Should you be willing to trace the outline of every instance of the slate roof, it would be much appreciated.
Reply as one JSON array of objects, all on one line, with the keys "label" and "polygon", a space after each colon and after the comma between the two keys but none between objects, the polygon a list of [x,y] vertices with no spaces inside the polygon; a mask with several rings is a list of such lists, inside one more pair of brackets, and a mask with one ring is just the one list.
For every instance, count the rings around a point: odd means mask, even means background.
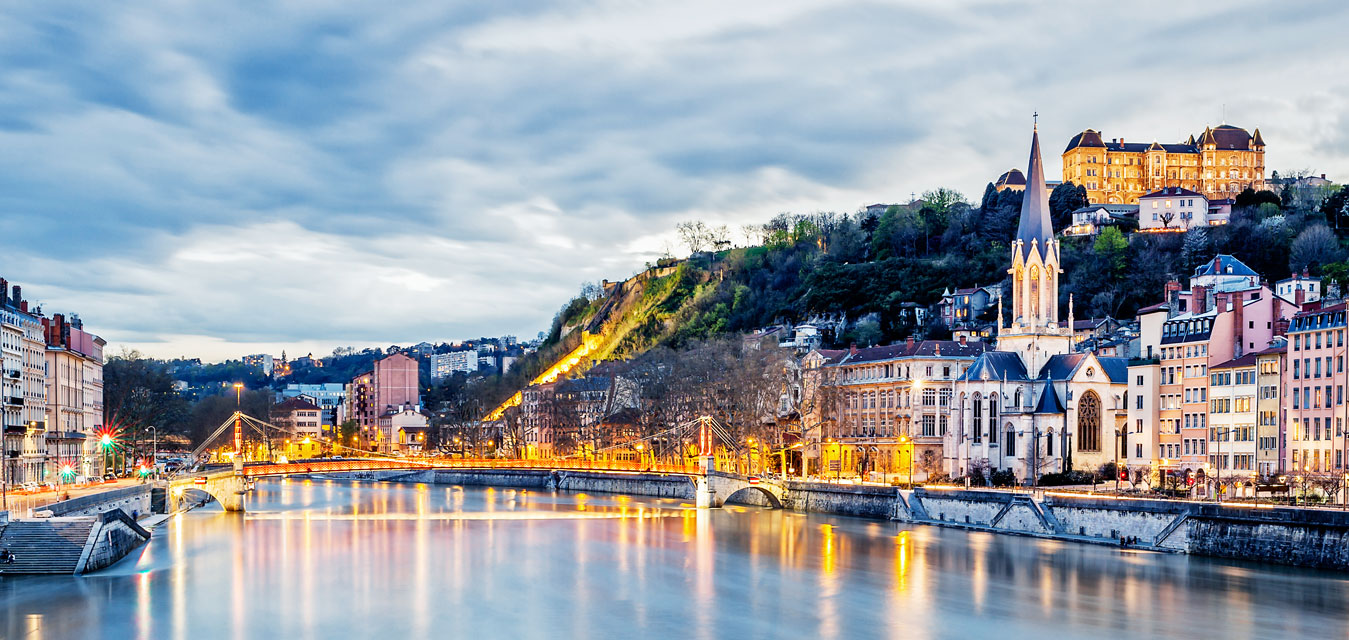
[{"label": "slate roof", "polygon": [[1026,182],[1025,176],[1019,169],[1013,168],[1001,175],[996,182],[996,186],[1024,186]]},{"label": "slate roof", "polygon": [[1181,187],[1166,187],[1162,189],[1140,196],[1140,200],[1147,198],[1170,197],[1199,197],[1203,199],[1204,195]]},{"label": "slate roof", "polygon": [[1066,410],[1064,406],[1059,399],[1054,384],[1046,384],[1033,413],[1038,414],[1063,414]]},{"label": "slate roof", "polygon": [[293,397],[275,405],[275,409],[288,412],[292,411],[301,410],[317,411],[321,408],[300,397]]},{"label": "slate roof", "polygon": [[1263,139],[1254,139],[1251,134],[1242,128],[1231,125],[1224,124],[1204,131],[1200,138],[1199,145],[1214,144],[1218,150],[1250,150],[1253,142],[1263,146]]},{"label": "slate roof", "polygon": [[1218,275],[1259,276],[1259,274],[1236,258],[1228,254],[1217,254],[1213,260],[1206,261],[1195,269],[1194,276]]},{"label": "slate roof", "polygon": [[[1067,380],[1073,377],[1084,362],[1090,361],[1088,354],[1080,353],[1052,355],[1038,374],[1037,379],[1052,381]],[[1099,356],[1095,358],[1099,364],[1102,371],[1112,383],[1121,384],[1126,384],[1128,380],[1128,359],[1121,357],[1107,357]]]},{"label": "slate roof", "polygon": [[1016,239],[1023,242],[1023,252],[1029,252],[1031,241],[1037,241],[1041,251],[1055,235],[1048,204],[1048,191],[1046,186],[1037,129],[1033,135],[1027,176]]},{"label": "slate roof", "polygon": [[993,380],[1024,381],[1029,379],[1025,367],[1018,354],[1010,352],[988,351],[975,360],[958,379],[965,381]]},{"label": "slate roof", "polygon": [[840,361],[846,363],[871,362],[906,357],[975,357],[988,350],[987,345],[980,341],[968,341],[962,346],[958,341],[940,340],[924,340],[911,343],[903,343],[865,348],[859,348],[855,354],[845,351],[840,352],[845,355]]},{"label": "slate roof", "polygon": [[1249,353],[1240,357],[1215,365],[1210,366],[1209,370],[1251,367],[1255,366],[1257,353]]}]

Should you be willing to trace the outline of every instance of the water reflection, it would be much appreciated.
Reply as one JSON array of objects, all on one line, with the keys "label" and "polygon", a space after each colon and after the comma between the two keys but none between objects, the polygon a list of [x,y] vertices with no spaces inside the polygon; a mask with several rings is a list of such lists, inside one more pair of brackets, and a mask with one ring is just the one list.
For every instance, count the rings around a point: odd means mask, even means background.
[{"label": "water reflection", "polygon": [[1242,637],[1344,635],[1349,591],[1339,575],[1151,554],[1038,540],[738,507],[701,512],[680,501],[620,496],[540,493],[523,489],[296,481],[259,484],[244,517],[209,508],[173,518],[138,555],[93,577],[0,577],[0,636],[23,638],[492,637],[748,637],[1000,637],[1119,635],[1177,637],[1216,633]]}]

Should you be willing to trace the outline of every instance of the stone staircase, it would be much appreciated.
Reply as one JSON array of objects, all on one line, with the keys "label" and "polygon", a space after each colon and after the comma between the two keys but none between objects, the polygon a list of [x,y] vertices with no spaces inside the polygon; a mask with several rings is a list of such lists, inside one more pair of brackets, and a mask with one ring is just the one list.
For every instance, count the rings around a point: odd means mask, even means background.
[{"label": "stone staircase", "polygon": [[78,569],[91,532],[97,522],[97,517],[73,517],[65,518],[11,520],[0,532],[0,546],[16,556],[15,562],[11,564],[0,564],[0,573],[31,574],[57,574],[74,575]]}]

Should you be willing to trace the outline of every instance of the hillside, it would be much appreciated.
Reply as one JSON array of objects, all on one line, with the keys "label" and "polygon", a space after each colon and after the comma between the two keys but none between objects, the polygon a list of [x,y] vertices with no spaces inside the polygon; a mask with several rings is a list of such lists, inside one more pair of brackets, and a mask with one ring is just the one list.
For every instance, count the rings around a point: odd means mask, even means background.
[{"label": "hillside", "polygon": [[[936,305],[944,289],[1001,284],[1006,278],[1009,242],[1019,210],[1021,194],[1011,191],[997,192],[990,186],[978,208],[941,189],[910,205],[889,207],[882,213],[781,215],[759,228],[753,246],[711,252],[695,245],[692,258],[682,261],[667,260],[622,282],[606,284],[568,302],[556,316],[544,347],[495,385],[493,404],[531,383],[575,375],[601,360],[631,358],[659,345],[674,347],[724,334],[748,332],[778,322],[798,322],[822,316],[840,320],[844,330],[825,339],[834,346],[884,344],[909,337],[941,337],[946,330],[939,325],[916,326],[906,309]],[[1126,318],[1159,299],[1167,279],[1188,277],[1195,266],[1217,253],[1234,255],[1273,281],[1287,276],[1293,268],[1348,275],[1341,238],[1346,232],[1343,192],[1311,208],[1284,202],[1268,191],[1239,196],[1230,224],[1184,233],[1132,233],[1112,227],[1096,236],[1062,238],[1063,306],[1072,294],[1080,314]],[[1080,202],[1076,187],[1070,184],[1058,188],[1050,199],[1056,227],[1062,227]],[[1337,231],[1327,226],[1327,220],[1340,223]]]}]

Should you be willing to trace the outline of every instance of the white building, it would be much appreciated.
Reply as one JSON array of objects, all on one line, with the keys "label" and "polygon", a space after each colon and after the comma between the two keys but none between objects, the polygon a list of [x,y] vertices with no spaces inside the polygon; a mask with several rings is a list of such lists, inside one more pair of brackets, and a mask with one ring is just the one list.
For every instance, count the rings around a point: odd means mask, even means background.
[{"label": "white building", "polygon": [[1257,440],[1256,435],[1257,413],[1257,353],[1249,353],[1241,357],[1210,367],[1208,437],[1207,451],[1209,468],[1226,484],[1228,478],[1250,480],[1257,474]]},{"label": "white building", "polygon": [[242,357],[243,364],[250,367],[257,367],[266,375],[271,376],[274,370],[274,357],[269,354],[255,354]]},{"label": "white building", "polygon": [[1208,201],[1202,194],[1179,187],[1168,187],[1140,196],[1138,222],[1139,230],[1186,230],[1197,227],[1204,227],[1216,224],[1225,224],[1228,220],[1210,220]]},{"label": "white building", "polygon": [[[1310,277],[1308,273],[1305,271],[1299,274],[1295,273],[1291,277],[1275,282],[1275,293],[1285,299],[1300,303],[1317,301],[1322,298],[1321,283],[1319,278]],[[1302,296],[1301,300],[1296,299],[1300,290]]]},{"label": "white building", "polygon": [[8,282],[0,278],[0,350],[3,354],[2,390],[0,403],[3,407],[3,479],[10,484],[43,481],[46,475],[46,352],[44,330],[38,313],[28,311],[28,302],[22,299],[20,286],[14,284],[11,295],[7,290]]},{"label": "white building", "polygon": [[430,374],[433,381],[439,381],[457,372],[473,373],[479,369],[479,352],[475,349],[468,349],[430,356]]}]

